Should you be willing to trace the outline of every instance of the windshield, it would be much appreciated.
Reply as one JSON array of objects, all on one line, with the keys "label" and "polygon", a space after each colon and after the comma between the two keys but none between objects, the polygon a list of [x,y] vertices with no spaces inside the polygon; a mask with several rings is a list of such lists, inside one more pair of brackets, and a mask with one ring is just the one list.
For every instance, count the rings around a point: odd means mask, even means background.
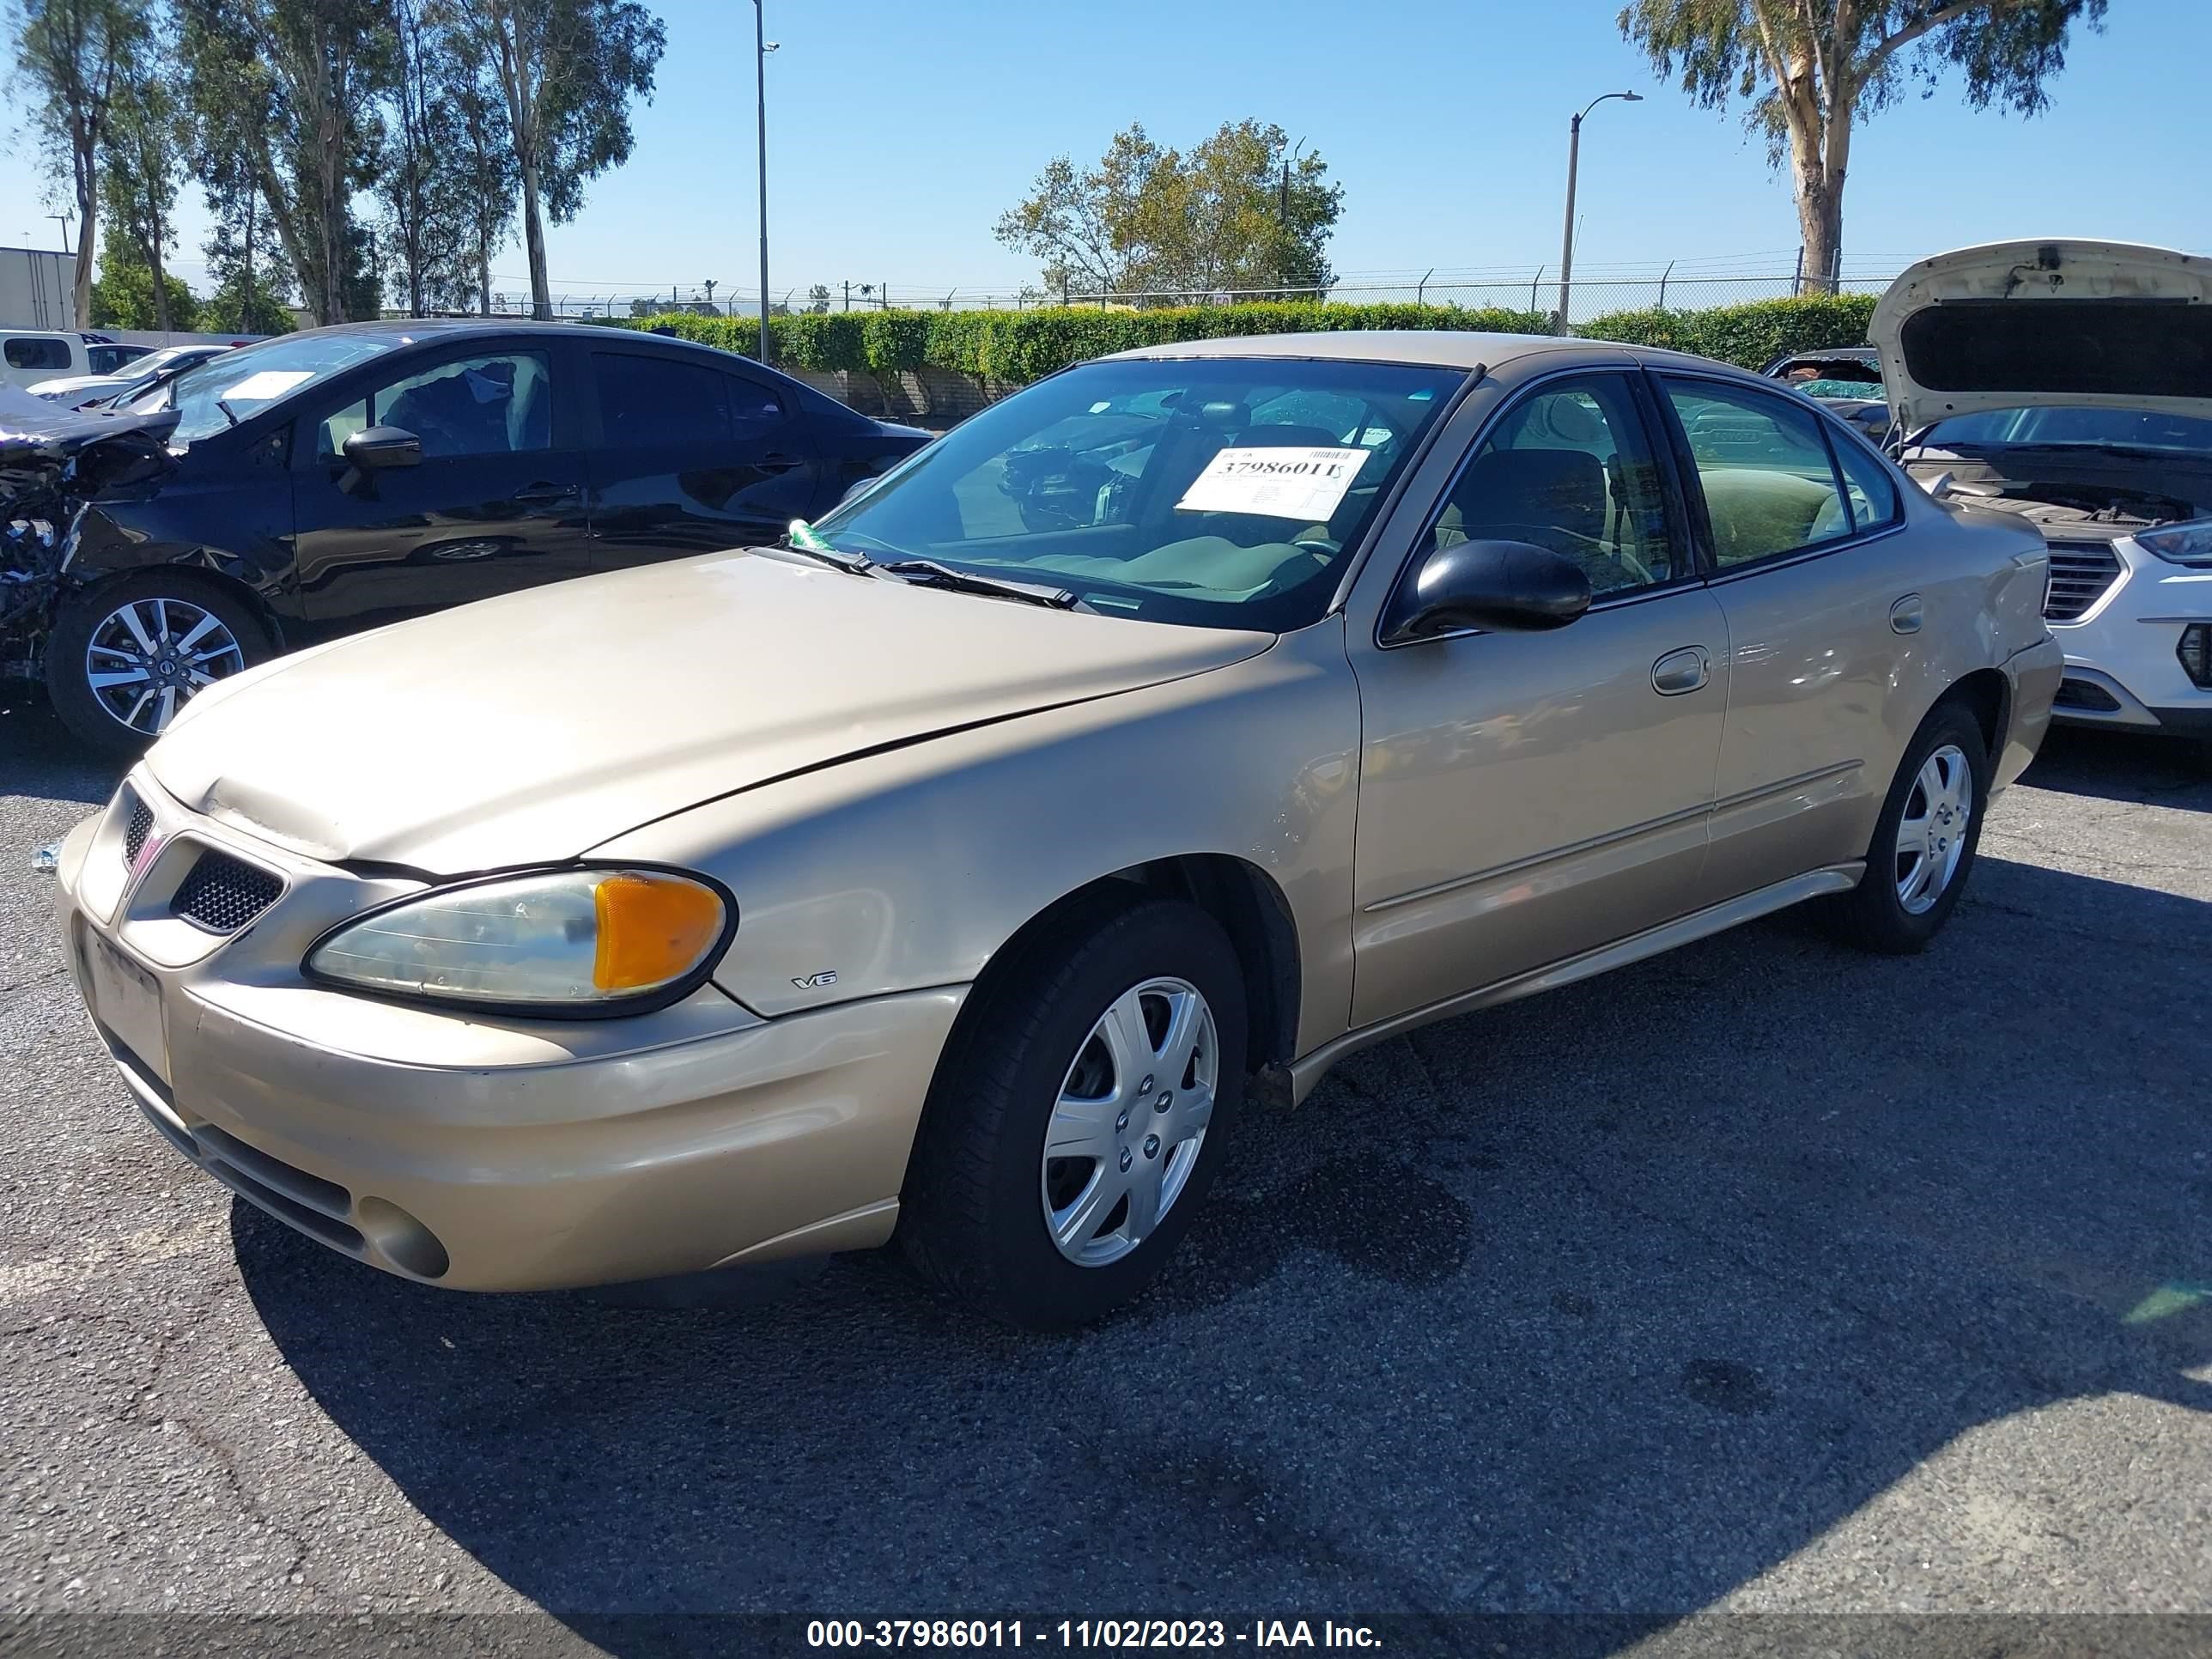
[{"label": "windshield", "polygon": [[2212,421],[2173,414],[2110,408],[2061,406],[2000,410],[1958,416],[1935,423],[1918,441],[1921,445],[1939,447],[2060,445],[2166,450],[2185,453],[2212,453]]},{"label": "windshield", "polygon": [[315,331],[230,350],[127,400],[121,406],[133,414],[176,409],[180,417],[169,441],[177,447],[245,420],[260,410],[368,358],[391,349],[397,342],[389,337]]},{"label": "windshield", "polygon": [[150,377],[169,369],[197,355],[205,354],[207,348],[189,345],[165,348],[137,359],[127,365],[133,376]]},{"label": "windshield", "polygon": [[980,412],[872,489],[831,513],[814,531],[836,550],[878,561],[923,556],[967,571],[1066,588],[1098,612],[1182,623],[1280,631],[1316,621],[1325,612],[1343,564],[1431,422],[1466,375],[1464,370],[1279,359],[1097,362],[1052,378]]}]

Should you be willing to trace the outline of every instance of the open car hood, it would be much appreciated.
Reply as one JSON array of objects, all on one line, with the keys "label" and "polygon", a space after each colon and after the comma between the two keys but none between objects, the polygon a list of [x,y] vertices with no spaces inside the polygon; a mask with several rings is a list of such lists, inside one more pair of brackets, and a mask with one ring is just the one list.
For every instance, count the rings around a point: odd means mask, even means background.
[{"label": "open car hood", "polygon": [[2123,408],[2212,418],[2212,258],[2156,247],[2090,240],[2042,240],[1992,244],[1943,253],[1915,264],[1896,280],[1875,307],[1869,334],[1880,351],[1889,407],[1907,434],[1952,416],[1995,410],[2057,405]]},{"label": "open car hood", "polygon": [[165,441],[179,419],[173,411],[131,416],[76,412],[11,386],[0,386],[0,506],[8,505],[31,492],[64,488],[73,496],[88,500],[119,485],[139,485],[164,477],[174,466]]}]

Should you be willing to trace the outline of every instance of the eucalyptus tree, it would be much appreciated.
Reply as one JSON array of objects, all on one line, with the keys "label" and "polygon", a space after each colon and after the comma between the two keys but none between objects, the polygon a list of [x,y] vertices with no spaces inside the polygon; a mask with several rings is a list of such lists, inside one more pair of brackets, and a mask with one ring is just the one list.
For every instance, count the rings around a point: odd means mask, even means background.
[{"label": "eucalyptus tree", "polygon": [[634,141],[629,112],[634,99],[650,99],[666,34],[660,20],[635,0],[473,0],[469,9],[506,107],[508,143],[514,160],[534,315],[552,314],[545,246],[545,222],[567,223],[580,209],[588,181],[628,160]]},{"label": "eucalyptus tree", "polygon": [[154,32],[154,0],[15,0],[9,15],[14,63],[11,91],[27,109],[42,159],[54,179],[68,181],[76,222],[76,257],[74,306],[79,325],[88,325],[101,198],[100,174],[118,93],[143,61]]},{"label": "eucalyptus tree", "polygon": [[1840,259],[1843,203],[1854,132],[1858,122],[1889,106],[1915,82],[1931,93],[1946,72],[1960,73],[1968,106],[2033,115],[2047,106],[2046,83],[2063,70],[2072,25],[2101,26],[2107,0],[1632,0],[1618,15],[1623,35],[1644,50],[1659,75],[1675,76],[1696,104],[1720,110],[1734,97],[1749,101],[1748,125],[1767,138],[1771,158],[1790,167],[1802,238],[1804,285],[1814,289],[1832,283]]}]

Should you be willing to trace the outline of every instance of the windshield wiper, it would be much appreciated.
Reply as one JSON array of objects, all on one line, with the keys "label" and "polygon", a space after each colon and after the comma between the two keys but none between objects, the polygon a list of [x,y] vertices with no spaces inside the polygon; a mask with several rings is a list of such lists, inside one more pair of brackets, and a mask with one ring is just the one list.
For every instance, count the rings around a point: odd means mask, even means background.
[{"label": "windshield wiper", "polygon": [[234,427],[240,423],[240,417],[230,406],[227,399],[218,398],[215,400],[215,406],[226,416],[230,426]]},{"label": "windshield wiper", "polygon": [[848,574],[863,575],[874,568],[872,561],[860,555],[843,553],[833,546],[804,520],[793,520],[785,535],[773,544],[779,549],[796,552]]},{"label": "windshield wiper", "polygon": [[1008,598],[1060,610],[1073,610],[1080,605],[1079,596],[1070,591],[1042,584],[994,577],[920,558],[905,558],[874,563],[872,568],[889,573],[919,585],[988,596]]}]

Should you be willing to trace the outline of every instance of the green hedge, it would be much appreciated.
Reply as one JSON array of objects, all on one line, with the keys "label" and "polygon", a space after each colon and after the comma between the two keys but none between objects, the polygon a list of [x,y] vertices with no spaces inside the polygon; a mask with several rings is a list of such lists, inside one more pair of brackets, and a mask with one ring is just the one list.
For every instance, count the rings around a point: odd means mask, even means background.
[{"label": "green hedge", "polygon": [[1802,296],[1686,311],[1650,308],[1617,312],[1594,318],[1577,331],[1588,337],[1685,350],[1756,370],[1783,354],[1863,343],[1865,339],[1876,298],[1869,294]]},{"label": "green hedge", "polygon": [[[1077,362],[1143,345],[1229,336],[1316,331],[1432,329],[1542,333],[1547,319],[1537,312],[1435,306],[1271,303],[1137,310],[1051,307],[1017,311],[879,310],[796,314],[769,319],[773,357],[780,367],[823,372],[842,370],[883,374],[930,368],[1010,384],[1025,384]],[[673,314],[612,320],[617,325],[645,329],[665,327],[678,336],[747,355],[757,355],[758,328],[757,319]]]},{"label": "green hedge", "polygon": [[[930,368],[1006,384],[1026,384],[1073,363],[1139,346],[1229,336],[1336,330],[1437,330],[1548,333],[1549,317],[1541,312],[1444,306],[1267,302],[1139,310],[1053,307],[1013,311],[872,310],[774,316],[769,320],[774,361],[786,368],[887,374]],[[1806,296],[1690,311],[1650,309],[1613,313],[1593,319],[1577,331],[1585,337],[1682,349],[1756,369],[1778,354],[1863,341],[1874,304],[1872,295]],[[746,355],[757,355],[757,319],[676,313],[608,321],[633,329],[668,328],[679,336]]]}]

